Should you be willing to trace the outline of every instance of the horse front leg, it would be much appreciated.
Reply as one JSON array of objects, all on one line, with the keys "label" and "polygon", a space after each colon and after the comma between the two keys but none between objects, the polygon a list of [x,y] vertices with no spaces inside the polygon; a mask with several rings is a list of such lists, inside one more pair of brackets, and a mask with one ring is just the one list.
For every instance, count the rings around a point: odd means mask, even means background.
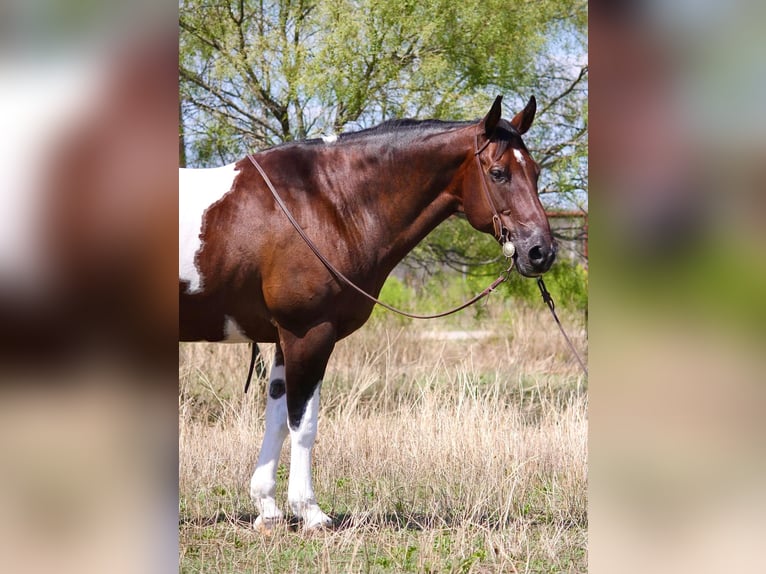
[{"label": "horse front leg", "polygon": [[277,471],[281,450],[288,431],[284,358],[281,348],[277,344],[274,361],[269,379],[265,419],[265,430],[262,444],[255,471],[250,481],[250,496],[259,512],[258,516],[254,523],[255,527],[266,532],[270,531],[274,524],[283,518],[283,514],[275,500]]},{"label": "horse front leg", "polygon": [[311,329],[299,338],[289,333],[280,332],[285,355],[286,391],[287,416],[291,443],[291,457],[288,490],[288,501],[293,512],[303,520],[305,529],[327,526],[331,524],[331,520],[318,506],[313,489],[311,470],[312,451],[317,433],[319,404],[321,383],[329,357],[335,345],[335,329],[331,324],[325,323]]}]

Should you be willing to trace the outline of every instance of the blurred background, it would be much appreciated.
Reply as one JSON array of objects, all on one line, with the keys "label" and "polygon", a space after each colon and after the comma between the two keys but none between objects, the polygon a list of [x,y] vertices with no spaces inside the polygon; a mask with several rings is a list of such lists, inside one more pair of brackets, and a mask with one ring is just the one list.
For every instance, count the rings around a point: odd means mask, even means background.
[{"label": "blurred background", "polygon": [[177,369],[175,278],[177,209],[177,10],[174,2],[9,1],[0,4],[0,199],[3,223],[0,227],[0,466],[0,572],[167,572],[177,569]]},{"label": "blurred background", "polygon": [[590,571],[595,572],[713,572],[762,570],[758,549],[765,533],[761,517],[766,507],[764,488],[764,332],[766,277],[764,210],[766,131],[765,5],[759,1],[715,2],[688,0],[681,2],[590,2],[589,57],[591,68],[589,147],[591,185],[589,337],[590,345],[589,509]]}]

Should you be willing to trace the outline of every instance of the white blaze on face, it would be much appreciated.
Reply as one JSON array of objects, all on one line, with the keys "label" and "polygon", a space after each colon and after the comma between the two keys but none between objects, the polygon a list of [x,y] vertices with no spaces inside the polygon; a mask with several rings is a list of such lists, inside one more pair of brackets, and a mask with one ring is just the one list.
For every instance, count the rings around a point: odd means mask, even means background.
[{"label": "white blaze on face", "polygon": [[523,166],[525,165],[525,160],[523,155],[521,151],[517,149],[514,149],[513,152],[514,156],[522,167]]},{"label": "white blaze on face", "polygon": [[233,182],[237,174],[233,163],[223,167],[210,169],[179,169],[179,279],[189,282],[188,293],[200,293],[203,289],[202,278],[195,264],[195,254],[203,247],[200,236],[203,218],[206,210],[232,189]]}]

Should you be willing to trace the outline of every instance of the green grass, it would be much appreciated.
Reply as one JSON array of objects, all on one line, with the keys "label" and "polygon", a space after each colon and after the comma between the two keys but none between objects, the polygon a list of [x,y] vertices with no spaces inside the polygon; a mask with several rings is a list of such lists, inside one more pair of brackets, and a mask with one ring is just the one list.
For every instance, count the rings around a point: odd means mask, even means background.
[{"label": "green grass", "polygon": [[[248,355],[245,346],[183,345],[180,363],[180,560],[182,572],[371,572],[546,572],[587,572],[587,518],[586,475],[587,387],[554,331],[533,327],[547,319],[542,309],[518,311],[509,323],[500,312],[480,326],[498,334],[476,341],[423,340],[414,326],[404,329],[397,322],[378,322],[339,344],[323,386],[318,439],[314,452],[314,486],[320,506],[334,518],[333,528],[307,534],[293,518],[266,536],[251,527],[255,512],[247,491],[262,433],[263,387],[255,384],[246,397],[241,390]],[[285,508],[290,441],[286,443],[278,473],[277,501]],[[584,328],[573,315],[567,317],[577,346],[586,347]]]},{"label": "green grass", "polygon": [[[580,529],[557,530],[554,525],[542,524],[534,526],[523,523],[494,530],[475,525],[455,525],[438,528],[424,528],[415,523],[401,524],[372,523],[363,527],[341,523],[332,530],[306,534],[298,530],[296,525],[287,524],[268,537],[253,530],[245,520],[232,521],[221,516],[221,521],[210,525],[186,525],[182,530],[181,572],[409,572],[529,572],[550,573],[587,571],[584,532]],[[546,548],[550,538],[557,538],[556,552],[552,554]]]}]

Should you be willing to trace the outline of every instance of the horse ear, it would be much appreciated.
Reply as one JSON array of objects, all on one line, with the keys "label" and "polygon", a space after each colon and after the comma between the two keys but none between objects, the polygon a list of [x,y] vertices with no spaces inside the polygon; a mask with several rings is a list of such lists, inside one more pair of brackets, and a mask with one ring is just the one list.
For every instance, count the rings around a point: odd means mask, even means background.
[{"label": "horse ear", "polygon": [[534,96],[531,96],[527,104],[523,110],[514,116],[514,117],[511,121],[511,125],[522,135],[528,131],[533,122],[536,111],[536,100]]},{"label": "horse ear", "polygon": [[482,120],[482,124],[484,135],[489,138],[492,134],[502,114],[501,102],[502,102],[503,95],[498,95],[495,100],[490,110]]}]

